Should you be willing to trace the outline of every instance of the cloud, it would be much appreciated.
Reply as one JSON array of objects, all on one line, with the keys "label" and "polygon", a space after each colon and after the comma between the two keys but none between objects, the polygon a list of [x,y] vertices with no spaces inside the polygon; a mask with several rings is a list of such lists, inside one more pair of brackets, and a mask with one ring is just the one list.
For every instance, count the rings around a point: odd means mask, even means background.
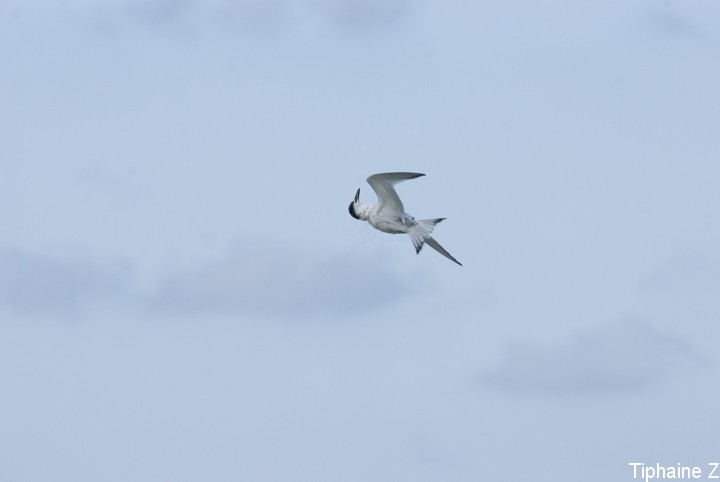
[{"label": "cloud", "polygon": [[[644,23],[654,34],[666,39],[676,41],[682,40],[689,41],[695,41],[714,47],[717,43],[713,35],[710,34],[703,24],[702,19],[695,12],[695,17],[690,16],[682,7],[676,7],[669,0],[665,0],[662,6],[656,6],[647,10],[643,18]],[[711,6],[711,10],[707,12],[708,18],[712,18],[717,13]]]},{"label": "cloud", "polygon": [[646,277],[643,281],[642,286],[647,289],[653,290],[671,288],[675,288],[686,286],[698,291],[716,291],[720,283],[720,266],[711,259],[705,259],[692,255],[689,256],[679,257],[673,260],[661,269],[657,270]]},{"label": "cloud", "polygon": [[647,323],[634,321],[604,326],[588,332],[580,333],[564,341],[549,345],[518,344],[509,348],[504,359],[496,366],[483,374],[481,380],[483,385],[510,391],[526,391],[556,393],[585,393],[608,392],[640,388],[661,381],[676,371],[697,366],[701,358],[687,342],[680,338],[659,331]]},{"label": "cloud", "polygon": [[292,14],[292,9],[282,0],[237,0],[235,1],[225,1],[218,4],[207,12],[212,22],[223,26],[226,30],[236,33],[274,32],[283,26],[287,24],[289,18]]},{"label": "cloud", "polygon": [[351,315],[389,305],[408,293],[408,283],[395,274],[383,260],[351,256],[318,257],[284,246],[273,246],[257,243],[244,243],[220,260],[166,278],[157,292],[149,298],[149,308],[165,313],[258,314],[289,316],[333,315]]},{"label": "cloud", "polygon": [[129,268],[123,265],[109,266],[101,266],[82,259],[55,259],[51,257],[32,254],[19,250],[1,250],[0,255],[0,304],[14,314],[75,314],[94,302],[114,297],[121,293],[127,293]]},{"label": "cloud", "polygon": [[169,24],[180,21],[182,18],[192,14],[196,7],[196,3],[192,0],[148,0],[141,2],[130,2],[122,6],[122,11],[129,17],[134,19],[156,24]]},{"label": "cloud", "polygon": [[292,24],[309,26],[316,19],[324,20],[341,28],[360,29],[393,25],[405,19],[415,3],[410,0],[307,0],[300,2],[285,0],[212,0],[208,1],[188,0],[122,0],[115,4],[99,7],[92,16],[96,31],[109,32],[131,32],[138,28],[159,33],[181,33],[187,35],[206,34],[212,32],[250,33],[275,32]]},{"label": "cloud", "polygon": [[375,27],[390,25],[401,21],[407,17],[413,6],[411,0],[315,0],[310,4],[327,19],[342,27],[360,28]]},{"label": "cloud", "polygon": [[254,31],[274,28],[281,24],[284,18],[290,11],[289,5],[283,0],[225,0],[198,2],[197,0],[157,0],[149,1],[128,1],[118,14],[121,18],[124,16],[145,23],[149,26],[164,27],[177,27],[181,26],[198,29],[204,26],[215,27],[220,26],[237,30],[249,30]]},{"label": "cloud", "polygon": [[63,259],[26,253],[20,250],[0,250],[0,307],[19,315],[38,314],[64,316],[82,313],[102,302],[114,309],[147,309],[155,315],[172,316],[188,314],[259,314],[295,317],[323,315],[350,315],[390,305],[409,293],[413,284],[397,275],[383,259],[358,256],[317,256],[283,245],[246,242],[237,246],[221,259],[189,270],[160,276],[155,290],[143,289],[131,276],[134,272],[129,263],[93,263],[86,259]]}]

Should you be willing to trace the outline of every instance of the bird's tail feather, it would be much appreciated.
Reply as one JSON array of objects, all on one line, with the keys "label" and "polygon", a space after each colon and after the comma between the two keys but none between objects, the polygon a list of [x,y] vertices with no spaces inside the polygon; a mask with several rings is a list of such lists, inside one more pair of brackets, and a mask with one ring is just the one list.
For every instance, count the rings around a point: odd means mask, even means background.
[{"label": "bird's tail feather", "polygon": [[461,266],[463,265],[446,251],[431,235],[435,225],[444,220],[446,218],[436,218],[434,219],[418,220],[416,225],[411,228],[408,233],[418,254],[419,254],[424,244],[426,243],[441,254]]},{"label": "bird's tail feather", "polygon": [[428,237],[425,242],[431,247],[447,258],[461,266],[463,265],[451,255],[432,237]]},{"label": "bird's tail feather", "polygon": [[438,218],[434,219],[416,220],[417,224],[410,229],[408,233],[418,254],[420,253],[424,244],[430,236],[436,224],[444,220],[446,218]]}]

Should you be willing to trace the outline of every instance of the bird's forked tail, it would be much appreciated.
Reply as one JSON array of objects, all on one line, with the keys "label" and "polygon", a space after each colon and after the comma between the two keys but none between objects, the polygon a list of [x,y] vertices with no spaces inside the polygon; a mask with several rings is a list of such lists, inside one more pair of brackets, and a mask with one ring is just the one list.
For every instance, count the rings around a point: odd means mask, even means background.
[{"label": "bird's forked tail", "polygon": [[446,218],[437,218],[433,219],[417,220],[417,224],[411,228],[408,233],[418,254],[419,254],[424,244],[426,243],[441,254],[461,266],[463,265],[446,251],[431,235],[435,226]]},{"label": "bird's forked tail", "polygon": [[415,225],[411,227],[408,233],[418,254],[419,254],[426,241],[430,236],[436,224],[438,224],[446,218],[437,218],[433,219],[417,220]]}]

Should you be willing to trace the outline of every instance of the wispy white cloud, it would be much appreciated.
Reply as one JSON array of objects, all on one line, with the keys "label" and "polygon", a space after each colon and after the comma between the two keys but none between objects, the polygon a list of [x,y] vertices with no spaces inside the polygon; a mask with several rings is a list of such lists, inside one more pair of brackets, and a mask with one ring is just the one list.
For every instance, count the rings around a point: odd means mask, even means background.
[{"label": "wispy white cloud", "polygon": [[378,27],[390,25],[405,19],[412,10],[416,2],[409,0],[311,0],[310,5],[325,18],[342,27],[359,28]]},{"label": "wispy white cloud", "polygon": [[0,305],[13,313],[21,315],[29,314],[60,315],[75,314],[97,301],[108,299],[116,299],[127,294],[130,271],[128,266],[123,264],[103,265],[91,262],[86,259],[59,259],[47,256],[33,254],[20,250],[1,250],[0,255]]},{"label": "wispy white cloud", "polygon": [[141,2],[129,2],[121,6],[121,11],[126,15],[134,19],[160,24],[177,22],[182,18],[193,13],[197,7],[197,3],[193,0],[150,0]]},{"label": "wispy white cloud", "polygon": [[115,23],[126,27],[135,26],[145,27],[151,30],[182,29],[199,32],[206,28],[220,27],[236,31],[247,31],[272,30],[280,25],[290,12],[289,4],[282,0],[223,0],[200,2],[196,0],[156,0],[146,1],[126,0],[114,9],[104,11],[106,18],[113,19]]},{"label": "wispy white cloud", "polygon": [[216,261],[185,271],[159,275],[158,288],[150,292],[142,287],[132,278],[133,270],[129,263],[94,263],[84,259],[66,259],[30,254],[20,250],[0,250],[0,307],[19,315],[41,314],[61,317],[86,312],[100,302],[119,310],[148,310],[155,315],[170,317],[189,314],[254,314],[288,317],[335,315],[352,315],[387,306],[401,299],[413,289],[413,284],[397,275],[384,260],[367,256],[328,256],[314,255],[288,246],[246,242]]},{"label": "wispy white cloud", "polygon": [[542,345],[529,343],[513,345],[508,349],[504,359],[481,377],[483,385],[510,391],[525,391],[555,393],[590,393],[616,391],[640,388],[659,382],[677,371],[697,367],[703,358],[692,347],[680,337],[664,333],[646,322],[628,321],[603,326],[593,330],[577,334],[556,344]]},{"label": "wispy white cloud", "polygon": [[200,2],[196,0],[122,0],[114,4],[103,6],[96,10],[94,23],[98,29],[121,32],[139,28],[162,33],[174,31],[197,34],[220,31],[237,33],[260,32],[274,32],[285,26],[308,24],[317,19],[340,27],[357,30],[391,26],[406,19],[417,3],[411,0],[309,0],[298,2],[283,0],[217,0]]},{"label": "wispy white cloud", "polygon": [[674,259],[664,266],[648,275],[643,281],[643,287],[650,290],[682,286],[690,286],[697,290],[710,289],[716,289],[720,284],[720,265],[709,259],[703,259],[693,256],[687,256]]},{"label": "wispy white cloud", "polygon": [[225,30],[236,33],[273,32],[287,25],[293,13],[293,9],[283,0],[227,0],[219,3],[207,12],[211,22],[222,26]]},{"label": "wispy white cloud", "polygon": [[149,305],[152,309],[167,313],[256,313],[272,315],[294,316],[354,314],[385,306],[398,300],[408,293],[412,286],[392,271],[384,260],[352,256],[320,257],[285,247],[246,243],[237,247],[225,257],[207,265],[166,278],[157,293],[149,298]]},{"label": "wispy white cloud", "polygon": [[708,18],[714,18],[718,13],[718,7],[709,3],[703,6],[696,5],[696,9],[688,9],[683,5],[674,3],[669,0],[663,0],[662,4],[658,4],[647,9],[642,18],[646,27],[655,34],[669,40],[678,41],[694,41],[707,46],[717,47],[717,31],[712,22],[708,25],[702,15],[703,10]]}]

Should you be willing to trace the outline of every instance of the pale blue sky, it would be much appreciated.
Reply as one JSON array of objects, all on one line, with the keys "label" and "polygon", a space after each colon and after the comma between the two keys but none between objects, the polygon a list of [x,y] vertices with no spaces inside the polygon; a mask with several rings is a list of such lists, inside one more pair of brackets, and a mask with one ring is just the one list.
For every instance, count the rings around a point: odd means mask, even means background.
[{"label": "pale blue sky", "polygon": [[[9,0],[0,6],[0,351],[0,481],[479,481],[631,481],[629,462],[702,465],[717,460],[720,311],[720,162],[720,5],[709,0],[572,2],[384,0],[67,0]],[[416,256],[408,238],[380,233],[348,216],[347,206],[359,186],[364,202],[375,198],[364,178],[381,171],[418,171],[428,176],[397,186],[409,212],[418,217],[448,217],[436,230],[436,238],[465,265],[461,268],[429,249]]]}]

